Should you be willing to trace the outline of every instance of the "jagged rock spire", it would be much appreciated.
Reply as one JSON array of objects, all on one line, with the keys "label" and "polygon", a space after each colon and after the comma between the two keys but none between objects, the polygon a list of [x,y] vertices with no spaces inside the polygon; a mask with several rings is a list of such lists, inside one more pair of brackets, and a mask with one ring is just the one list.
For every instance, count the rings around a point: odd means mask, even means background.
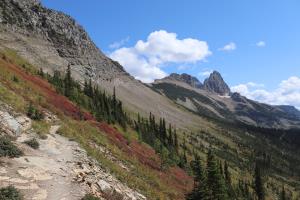
[{"label": "jagged rock spire", "polygon": [[230,93],[230,89],[223,79],[220,73],[216,71],[214,71],[214,72],[210,74],[209,78],[207,78],[204,82],[203,90],[204,89],[208,91],[216,93],[220,95],[229,95]]}]

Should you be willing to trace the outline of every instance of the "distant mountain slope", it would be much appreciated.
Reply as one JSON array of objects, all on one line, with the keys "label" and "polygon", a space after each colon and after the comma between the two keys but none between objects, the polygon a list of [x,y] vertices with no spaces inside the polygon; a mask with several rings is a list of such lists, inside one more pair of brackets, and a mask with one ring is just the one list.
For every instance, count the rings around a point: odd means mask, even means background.
[{"label": "distant mountain slope", "polygon": [[[272,106],[254,101],[246,98],[237,93],[232,93],[226,83],[218,72],[213,72],[208,79],[205,80],[203,87],[195,87],[184,80],[179,78],[173,79],[174,75],[160,80],[156,80],[152,85],[154,90],[166,96],[175,102],[182,105],[188,109],[194,111],[199,115],[231,122],[237,121],[252,125],[262,126],[263,127],[286,128],[300,127],[300,122],[299,111],[291,106]],[[180,75],[176,76],[180,78]],[[226,95],[228,96],[221,96]]]}]

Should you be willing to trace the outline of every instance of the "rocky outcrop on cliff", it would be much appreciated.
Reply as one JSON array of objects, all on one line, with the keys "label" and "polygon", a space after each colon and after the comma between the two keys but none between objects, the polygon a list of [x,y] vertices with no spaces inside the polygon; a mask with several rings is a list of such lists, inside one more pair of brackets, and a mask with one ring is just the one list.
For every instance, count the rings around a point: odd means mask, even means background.
[{"label": "rocky outcrop on cliff", "polygon": [[[0,7],[0,26],[3,32],[12,32],[24,36],[41,38],[41,40],[49,42],[49,48],[54,48],[48,51],[44,50],[48,57],[53,57],[51,51],[59,56],[62,60],[58,65],[62,68],[70,64],[73,69],[78,71],[82,75],[86,75],[90,77],[95,77],[100,74],[102,78],[111,78],[113,75],[126,74],[122,66],[105,56],[96,46],[92,41],[83,27],[76,23],[76,21],[69,16],[59,12],[43,7],[38,0],[2,0]],[[10,36],[4,38],[3,34],[1,39],[2,39],[4,43],[8,40]],[[26,48],[33,50],[37,48],[37,44],[33,47],[27,46]],[[15,38],[22,42],[20,38]],[[37,55],[40,52],[36,52]]]}]

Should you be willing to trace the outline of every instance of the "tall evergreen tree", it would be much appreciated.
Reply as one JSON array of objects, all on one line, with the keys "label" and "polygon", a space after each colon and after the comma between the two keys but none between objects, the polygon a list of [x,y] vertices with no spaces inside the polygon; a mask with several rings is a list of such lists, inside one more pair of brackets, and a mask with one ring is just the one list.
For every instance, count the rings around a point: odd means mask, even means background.
[{"label": "tall evergreen tree", "polygon": [[205,172],[203,167],[199,156],[195,154],[193,162],[192,160],[190,164],[194,174],[194,188],[193,190],[187,197],[188,200],[208,200],[208,195],[206,181]]},{"label": "tall evergreen tree", "polygon": [[178,151],[179,146],[177,132],[176,131],[176,127],[174,130],[174,143],[176,151],[177,153]]},{"label": "tall evergreen tree", "polygon": [[210,199],[217,200],[224,200],[228,199],[225,185],[223,176],[221,174],[219,167],[218,162],[215,157],[215,156],[211,150],[210,149],[207,155],[207,184],[209,188],[209,191]]},{"label": "tall evergreen tree", "polygon": [[282,190],[280,196],[280,200],[286,200],[287,199],[285,190],[284,186],[282,186]]},{"label": "tall evergreen tree", "polygon": [[265,200],[265,196],[264,185],[262,176],[260,167],[259,167],[258,163],[256,163],[255,170],[255,175],[254,173],[255,179],[255,189],[254,187],[258,200]]},{"label": "tall evergreen tree", "polygon": [[228,164],[226,160],[224,166],[224,171],[225,179],[226,183],[231,185],[232,181],[231,179],[231,175],[228,168]]},{"label": "tall evergreen tree", "polygon": [[68,65],[64,81],[64,95],[67,97],[71,97],[72,91],[73,87],[72,89],[72,81],[71,72],[70,65]]}]

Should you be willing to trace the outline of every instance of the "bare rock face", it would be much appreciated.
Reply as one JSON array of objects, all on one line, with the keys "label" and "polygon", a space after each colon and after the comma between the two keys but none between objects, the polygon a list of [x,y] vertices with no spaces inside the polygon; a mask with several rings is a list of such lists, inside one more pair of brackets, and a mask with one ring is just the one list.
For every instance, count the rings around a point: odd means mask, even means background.
[{"label": "bare rock face", "polygon": [[38,0],[1,0],[0,9],[0,27],[6,31],[10,31],[31,37],[39,37],[46,41],[48,41],[52,47],[56,50],[57,54],[68,62],[74,70],[80,71],[81,75],[85,75],[90,77],[94,77],[100,74],[103,78],[112,77],[112,75],[127,74],[124,70],[122,66],[108,58],[100,51],[92,41],[84,29],[79,25],[71,17],[60,12],[45,8],[41,4]]},{"label": "bare rock face", "polygon": [[22,133],[27,130],[31,127],[31,120],[27,117],[23,115],[18,115],[13,112],[11,107],[5,104],[0,101],[0,134],[3,133],[9,134],[11,136],[18,136]]},{"label": "bare rock face", "polygon": [[[173,73],[169,75],[169,76],[162,79],[159,81],[169,80],[174,80],[182,82],[187,84],[194,88],[198,88],[198,89],[202,88],[203,85],[202,84],[197,78],[185,73],[181,74]],[[156,80],[158,81],[160,80]]]},{"label": "bare rock face", "polygon": [[208,91],[216,93],[220,95],[229,95],[230,93],[230,89],[223,79],[220,73],[216,71],[214,71],[210,76],[210,77],[205,80],[204,83],[204,89]]}]

